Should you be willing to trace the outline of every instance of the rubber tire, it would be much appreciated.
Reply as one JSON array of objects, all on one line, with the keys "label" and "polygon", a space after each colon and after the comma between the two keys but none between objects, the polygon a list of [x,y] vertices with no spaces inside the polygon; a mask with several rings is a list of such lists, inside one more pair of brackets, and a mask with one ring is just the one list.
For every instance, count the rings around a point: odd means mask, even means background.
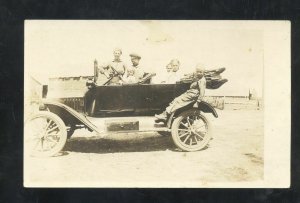
[{"label": "rubber tire", "polygon": [[[177,118],[173,121],[171,129],[172,138],[176,146],[180,148],[181,150],[190,152],[194,151],[198,151],[206,147],[209,142],[211,138],[211,132],[210,123],[200,112],[200,110],[196,109],[190,109],[179,114]],[[199,115],[206,124],[208,128],[207,132],[205,136],[205,141],[199,146],[194,148],[190,148],[182,144],[181,140],[180,139],[178,136],[178,127],[181,121],[188,116],[193,115],[195,112]]]},{"label": "rubber tire", "polygon": [[[51,150],[43,152],[37,151],[35,151],[29,155],[36,157],[50,157],[55,155],[62,150],[66,143],[67,137],[67,130],[65,125],[63,121],[60,117],[53,113],[45,111],[40,111],[40,112],[30,117],[25,123],[25,125],[29,123],[31,121],[36,118],[43,117],[45,117],[52,120],[53,121],[58,125],[61,132],[61,135],[59,141]],[[29,136],[27,135],[23,134],[25,135],[23,136]]]}]

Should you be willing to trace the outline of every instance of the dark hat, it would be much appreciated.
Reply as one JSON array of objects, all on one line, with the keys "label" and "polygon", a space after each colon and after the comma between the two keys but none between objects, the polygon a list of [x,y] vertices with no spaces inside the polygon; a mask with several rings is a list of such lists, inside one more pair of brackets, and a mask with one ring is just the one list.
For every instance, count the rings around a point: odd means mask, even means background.
[{"label": "dark hat", "polygon": [[135,58],[141,59],[141,56],[135,53],[132,53],[128,56]]}]

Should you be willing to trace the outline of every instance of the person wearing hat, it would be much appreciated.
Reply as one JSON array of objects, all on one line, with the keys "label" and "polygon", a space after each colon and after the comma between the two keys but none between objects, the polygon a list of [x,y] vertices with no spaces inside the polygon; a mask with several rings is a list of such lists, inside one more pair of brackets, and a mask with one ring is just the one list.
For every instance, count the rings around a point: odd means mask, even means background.
[{"label": "person wearing hat", "polygon": [[136,81],[141,81],[143,78],[145,74],[145,71],[141,68],[139,64],[141,57],[141,56],[135,53],[131,53],[130,55],[132,64],[131,68],[133,68],[135,73],[134,74],[134,75],[136,79]]},{"label": "person wearing hat", "polygon": [[126,71],[127,68],[124,62],[121,60],[122,50],[118,48],[117,48],[113,51],[114,59],[111,61],[106,65],[102,67],[100,67],[100,73],[105,75],[109,80],[110,81],[106,84],[109,85],[116,85],[120,84],[122,77]]},{"label": "person wearing hat", "polygon": [[166,109],[165,111],[160,114],[154,116],[158,119],[155,121],[166,121],[169,115],[170,115],[178,109],[197,101],[198,102],[194,104],[196,108],[197,104],[201,102],[204,96],[206,87],[206,80],[204,76],[204,72],[205,70],[203,66],[204,65],[198,64],[195,69],[195,70],[193,74],[194,82],[190,85],[190,89],[188,90],[184,93],[173,100]]}]

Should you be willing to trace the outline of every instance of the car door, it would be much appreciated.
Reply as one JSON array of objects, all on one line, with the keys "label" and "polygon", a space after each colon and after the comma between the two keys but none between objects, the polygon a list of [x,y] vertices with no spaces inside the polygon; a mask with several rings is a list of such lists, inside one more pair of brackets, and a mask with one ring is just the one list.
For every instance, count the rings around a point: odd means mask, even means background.
[{"label": "car door", "polygon": [[164,111],[165,109],[174,99],[182,94],[188,90],[190,84],[185,84],[182,83],[178,84],[160,84],[152,85],[151,91],[153,96],[153,100],[149,109],[152,113],[152,114]]},{"label": "car door", "polygon": [[95,115],[104,116],[130,116],[134,111],[135,107],[133,95],[137,93],[135,93],[135,88],[131,86],[116,85],[112,85],[110,86],[97,86],[96,88],[95,95]]},{"label": "car door", "polygon": [[134,95],[135,101],[135,115],[148,115],[149,109],[153,100],[151,92],[151,84],[139,84],[137,85],[136,86],[136,94]]},{"label": "car door", "polygon": [[151,87],[152,102],[150,106],[149,107],[149,111],[153,112],[152,113],[152,114],[157,113],[163,111],[174,98],[174,92],[175,84],[153,84]]},{"label": "car door", "polygon": [[173,99],[185,92],[185,91],[189,89],[189,84],[146,84],[142,85],[138,85],[137,88],[137,93],[135,96],[135,108],[136,106],[135,113],[137,115],[143,115],[152,116],[156,113],[159,113],[165,110],[165,109]]}]

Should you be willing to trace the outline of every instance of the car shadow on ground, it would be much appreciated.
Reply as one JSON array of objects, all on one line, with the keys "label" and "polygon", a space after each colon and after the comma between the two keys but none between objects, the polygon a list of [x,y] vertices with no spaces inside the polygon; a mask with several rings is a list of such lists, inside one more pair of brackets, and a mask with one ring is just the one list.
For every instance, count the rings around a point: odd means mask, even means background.
[{"label": "car shadow on ground", "polygon": [[168,150],[173,151],[178,151],[172,140],[171,136],[154,136],[150,137],[141,137],[129,139],[128,138],[124,139],[105,138],[93,137],[83,138],[85,137],[76,137],[68,140],[63,150],[72,152],[91,153],[109,153],[132,152],[141,152],[160,151],[164,151]]}]

